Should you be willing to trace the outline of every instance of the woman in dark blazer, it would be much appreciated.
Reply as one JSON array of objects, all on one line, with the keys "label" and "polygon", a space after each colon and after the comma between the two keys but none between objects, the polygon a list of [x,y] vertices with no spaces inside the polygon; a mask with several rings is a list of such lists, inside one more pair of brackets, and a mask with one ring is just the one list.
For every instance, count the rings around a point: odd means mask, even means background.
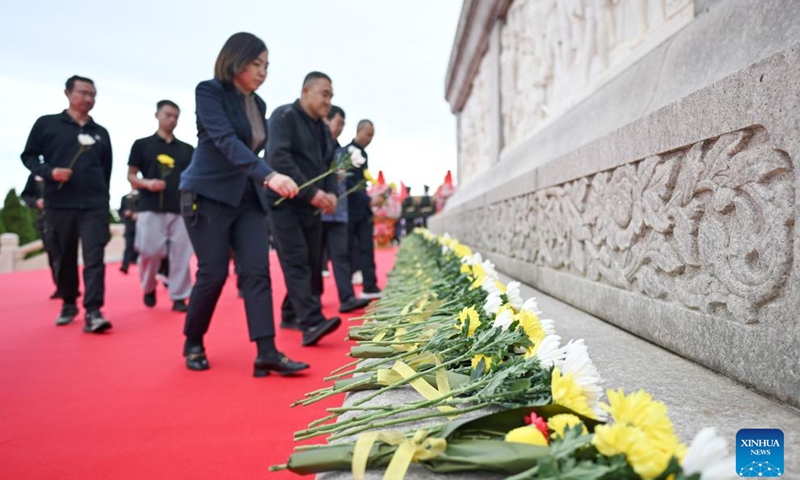
[{"label": "woman in dark blazer", "polygon": [[203,340],[227,276],[231,248],[236,256],[241,292],[244,300],[250,340],[256,342],[258,351],[254,367],[254,376],[266,376],[272,371],[281,374],[290,374],[308,368],[307,364],[290,360],[276,349],[269,261],[266,186],[282,196],[293,197],[299,192],[296,184],[290,177],[276,173],[258,153],[263,150],[266,142],[266,104],[254,92],[265,81],[268,62],[268,51],[263,41],[249,33],[237,33],[228,39],[217,57],[214,79],[202,82],[196,87],[196,106],[198,141],[190,166],[182,172],[180,184],[182,211],[198,261],[198,272],[190,299],[184,330],[186,338],[184,353],[187,367],[192,370],[207,370],[209,366],[204,347]]}]

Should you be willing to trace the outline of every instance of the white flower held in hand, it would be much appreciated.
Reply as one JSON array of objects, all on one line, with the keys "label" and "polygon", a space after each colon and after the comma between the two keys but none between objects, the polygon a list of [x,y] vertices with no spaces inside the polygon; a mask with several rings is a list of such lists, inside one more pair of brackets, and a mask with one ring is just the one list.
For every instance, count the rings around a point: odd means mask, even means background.
[{"label": "white flower held in hand", "polygon": [[361,152],[361,150],[356,147],[351,145],[348,149],[348,153],[350,154],[350,158],[352,166],[356,168],[360,168],[366,161]]},{"label": "white flower held in hand", "polygon": [[95,144],[96,142],[94,138],[91,135],[82,133],[77,136],[78,141],[81,146],[91,146]]}]

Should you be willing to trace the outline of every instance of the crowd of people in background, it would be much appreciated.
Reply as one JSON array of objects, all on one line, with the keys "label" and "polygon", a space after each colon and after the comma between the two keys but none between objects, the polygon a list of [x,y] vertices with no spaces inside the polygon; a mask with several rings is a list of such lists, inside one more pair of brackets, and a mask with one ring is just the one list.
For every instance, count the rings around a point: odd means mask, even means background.
[{"label": "crowd of people in background", "polygon": [[[267,77],[268,51],[263,41],[248,32],[230,36],[217,57],[213,79],[199,83],[196,89],[197,147],[180,140],[173,135],[182,109],[172,100],[157,101],[155,113],[157,128],[153,135],[136,140],[131,147],[126,175],[132,190],[121,199],[119,214],[125,225],[126,246],[119,270],[125,274],[136,264],[144,307],[155,308],[159,281],[168,287],[172,311],[185,313],[184,355],[187,368],[201,371],[209,368],[204,339],[232,264],[236,274],[239,294],[243,301],[251,340],[257,345],[254,375],[292,374],[309,367],[305,362],[291,360],[276,349],[269,261],[270,245],[276,249],[288,292],[282,300],[280,327],[302,331],[302,346],[313,346],[340,326],[340,317],[325,318],[322,311],[323,273],[332,265],[341,313],[357,311],[381,295],[376,273],[373,243],[373,211],[381,203],[365,191],[369,146],[375,134],[375,124],[367,119],[358,120],[355,137],[344,146],[339,141],[346,119],[345,109],[332,105],[333,79],[321,72],[310,72],[303,80],[299,99],[276,108],[267,120],[265,102],[255,93]],[[69,106],[59,114],[41,116],[34,124],[21,157],[31,174],[21,198],[38,212],[37,221],[56,287],[52,297],[63,301],[56,325],[69,325],[79,314],[78,244],[82,246],[84,332],[100,335],[113,327],[102,312],[105,296],[104,248],[109,240],[109,189],[112,173],[112,152],[109,134],[89,113],[95,105],[96,87],[90,78],[75,75],[66,80],[65,91]],[[422,224],[435,207],[432,201],[423,206],[404,190],[400,227]],[[334,159],[358,154],[364,160],[332,172]],[[190,271],[191,255],[197,256],[198,268],[193,286]],[[364,286],[358,297],[354,282]]]}]

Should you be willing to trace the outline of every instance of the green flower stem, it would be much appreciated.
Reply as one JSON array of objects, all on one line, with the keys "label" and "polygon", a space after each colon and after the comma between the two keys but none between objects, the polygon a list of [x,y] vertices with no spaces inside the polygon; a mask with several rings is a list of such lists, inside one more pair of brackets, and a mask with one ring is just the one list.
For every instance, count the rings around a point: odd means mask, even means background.
[{"label": "green flower stem", "polygon": [[[330,175],[334,170],[330,169],[323,173],[305,182],[298,187],[298,192],[304,188],[305,188],[319,180],[320,180]],[[276,201],[274,205],[278,205],[289,197],[282,197]]]},{"label": "green flower stem", "polygon": [[[344,434],[336,434],[332,435],[327,439],[330,441],[357,434],[367,430],[378,429],[400,424],[445,416],[452,416],[455,412],[443,412],[437,411],[413,416],[405,417],[401,419],[390,420],[373,424],[369,424]],[[457,411],[459,415],[489,407],[489,404],[480,404]]]}]

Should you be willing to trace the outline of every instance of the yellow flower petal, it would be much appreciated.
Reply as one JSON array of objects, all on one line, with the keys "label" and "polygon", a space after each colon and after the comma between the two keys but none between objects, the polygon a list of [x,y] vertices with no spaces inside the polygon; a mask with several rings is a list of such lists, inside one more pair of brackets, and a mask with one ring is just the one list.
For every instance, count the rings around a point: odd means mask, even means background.
[{"label": "yellow flower petal", "polygon": [[524,426],[512,430],[507,433],[505,437],[505,442],[510,442],[527,444],[541,446],[548,446],[548,441],[541,432],[535,426]]}]

